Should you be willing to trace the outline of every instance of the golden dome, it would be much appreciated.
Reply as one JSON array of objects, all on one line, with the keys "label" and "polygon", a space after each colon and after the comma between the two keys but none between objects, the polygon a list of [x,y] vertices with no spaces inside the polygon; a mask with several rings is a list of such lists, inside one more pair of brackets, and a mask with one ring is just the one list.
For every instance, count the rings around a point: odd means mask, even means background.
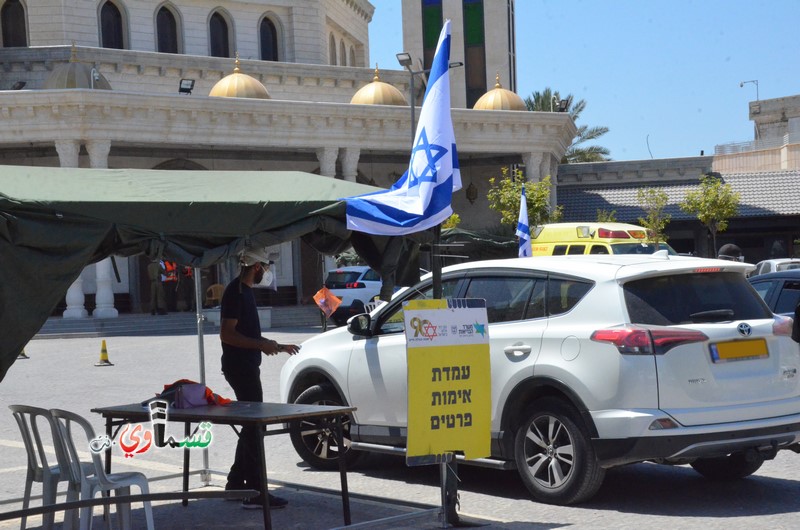
[{"label": "golden dome", "polygon": [[111,86],[105,77],[98,71],[87,64],[78,62],[77,57],[77,50],[73,43],[70,59],[68,63],[57,65],[44,81],[43,89],[96,89],[111,90]]},{"label": "golden dome", "polygon": [[395,87],[387,83],[380,81],[378,73],[378,67],[376,63],[374,78],[372,82],[359,89],[352,98],[350,102],[352,104],[383,105],[391,105],[404,106],[408,105],[407,101],[400,91]]},{"label": "golden dome", "polygon": [[209,93],[210,97],[232,97],[239,98],[272,99],[263,84],[251,76],[240,72],[238,52],[236,56],[234,72],[216,83]]},{"label": "golden dome", "polygon": [[478,110],[527,110],[525,103],[521,97],[515,93],[501,87],[498,73],[496,77],[496,83],[494,88],[482,96],[474,105],[473,109]]}]

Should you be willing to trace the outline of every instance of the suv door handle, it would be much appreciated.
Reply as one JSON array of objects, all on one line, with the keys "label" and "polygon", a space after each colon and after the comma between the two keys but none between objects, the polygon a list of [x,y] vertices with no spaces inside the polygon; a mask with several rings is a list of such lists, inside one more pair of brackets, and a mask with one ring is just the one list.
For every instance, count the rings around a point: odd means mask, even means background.
[{"label": "suv door handle", "polygon": [[504,347],[504,352],[508,355],[525,355],[530,354],[532,350],[531,346],[521,343],[517,343],[512,345]]}]

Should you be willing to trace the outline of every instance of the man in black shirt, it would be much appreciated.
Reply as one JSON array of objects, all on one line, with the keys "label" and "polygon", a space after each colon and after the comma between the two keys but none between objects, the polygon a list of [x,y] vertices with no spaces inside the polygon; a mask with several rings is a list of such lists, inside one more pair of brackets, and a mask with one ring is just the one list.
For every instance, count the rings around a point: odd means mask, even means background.
[{"label": "man in black shirt", "polygon": [[[241,273],[225,289],[221,303],[221,322],[220,337],[223,351],[221,360],[222,370],[238,401],[264,401],[260,375],[261,354],[275,355],[283,351],[293,356],[300,348],[293,344],[281,344],[261,336],[260,324],[253,286],[261,282],[269,261],[265,249],[245,249],[240,258]],[[263,442],[257,427],[250,426],[241,428],[234,461],[227,478],[226,489],[260,489],[260,480],[258,444]],[[258,497],[247,499],[242,503],[245,508],[261,508],[263,491]],[[289,501],[269,494],[269,504],[271,508],[283,508]]]}]

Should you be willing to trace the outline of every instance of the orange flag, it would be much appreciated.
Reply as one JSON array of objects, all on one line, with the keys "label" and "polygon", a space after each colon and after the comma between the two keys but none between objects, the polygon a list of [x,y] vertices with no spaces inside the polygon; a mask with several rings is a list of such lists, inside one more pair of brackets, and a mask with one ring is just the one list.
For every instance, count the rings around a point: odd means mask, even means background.
[{"label": "orange flag", "polygon": [[323,286],[313,297],[316,303],[328,319],[334,311],[338,308],[342,301],[342,300],[333,294],[328,288]]}]

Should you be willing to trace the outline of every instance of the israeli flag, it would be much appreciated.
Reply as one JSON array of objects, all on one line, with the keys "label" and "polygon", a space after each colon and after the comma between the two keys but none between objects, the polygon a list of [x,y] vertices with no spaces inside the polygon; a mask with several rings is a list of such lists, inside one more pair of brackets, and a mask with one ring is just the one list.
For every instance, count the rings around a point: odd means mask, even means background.
[{"label": "israeli flag", "polygon": [[532,255],[530,230],[528,218],[526,195],[524,185],[523,183],[522,190],[520,208],[517,228],[515,233],[518,238],[518,257],[528,257]]},{"label": "israeli flag", "polygon": [[449,19],[442,29],[430,72],[411,155],[409,168],[390,189],[346,199],[346,217],[348,229],[377,235],[402,235],[421,231],[441,224],[452,214],[451,201],[453,192],[462,189],[450,105],[449,66],[451,37]]}]

